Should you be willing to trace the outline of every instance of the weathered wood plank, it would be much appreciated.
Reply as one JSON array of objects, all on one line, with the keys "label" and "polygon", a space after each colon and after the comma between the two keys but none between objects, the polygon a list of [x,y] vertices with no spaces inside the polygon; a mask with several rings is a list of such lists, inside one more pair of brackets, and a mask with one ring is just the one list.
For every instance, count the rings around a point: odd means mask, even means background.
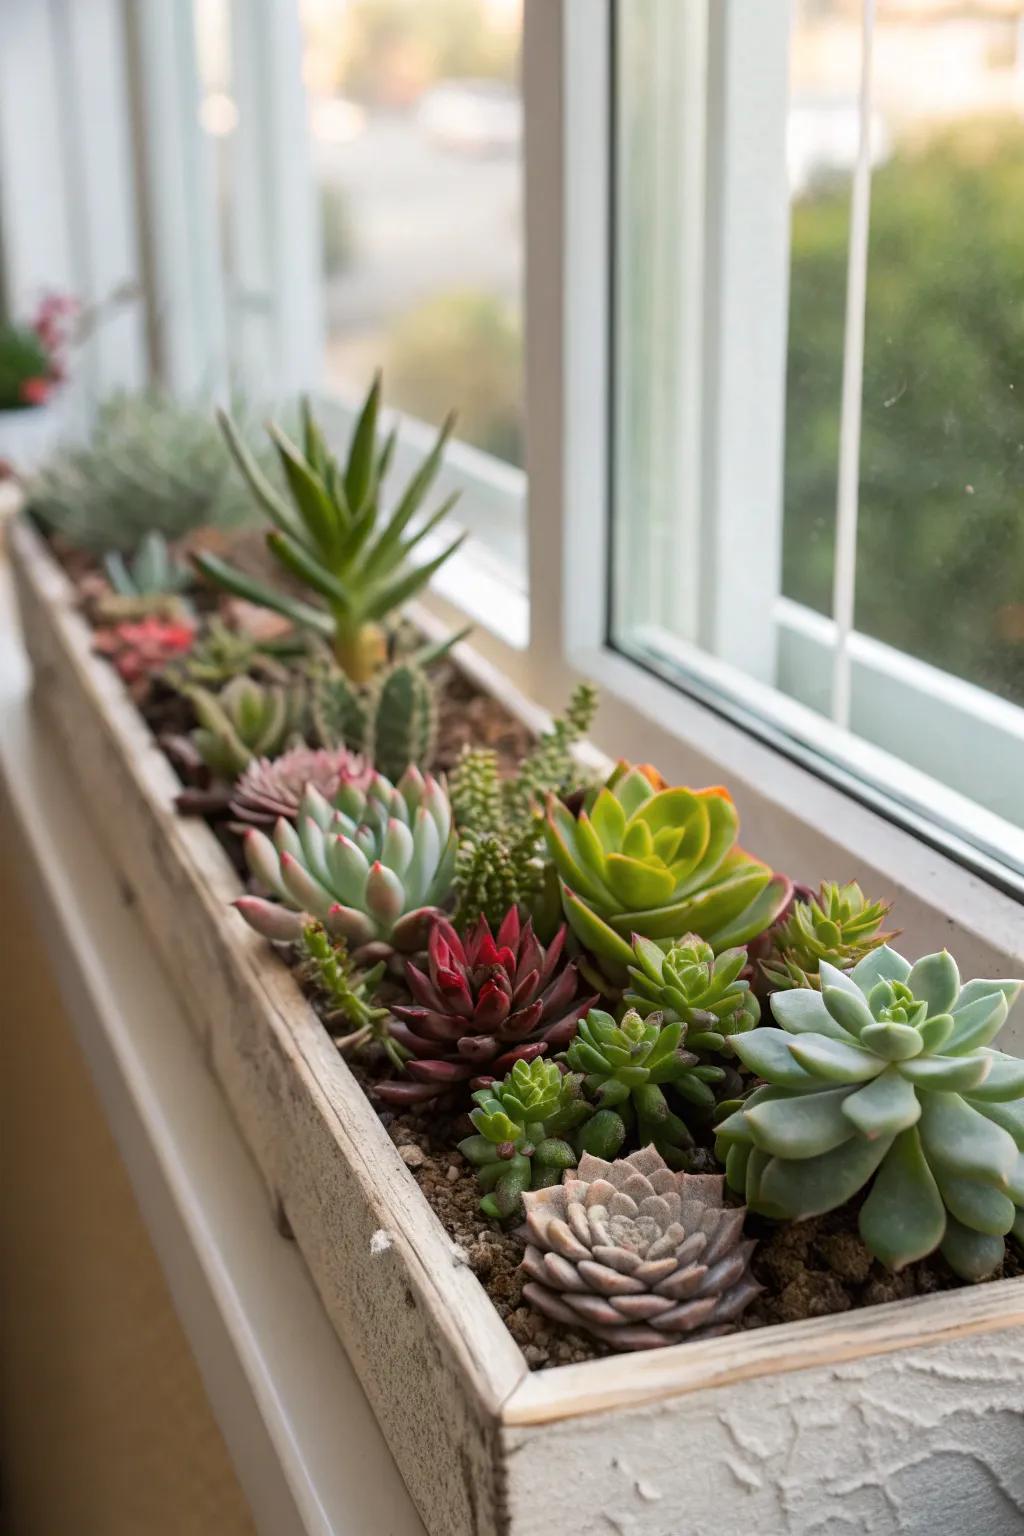
[{"label": "weathered wood plank", "polygon": [[973,1286],[833,1315],[656,1350],[537,1372],[524,1378],[503,1406],[502,1421],[506,1426],[535,1426],[570,1417],[666,1401],[716,1387],[917,1348],[969,1340],[977,1336],[1015,1329],[1024,1339],[1024,1277]]},{"label": "weathered wood plank", "polygon": [[293,1233],[429,1528],[437,1536],[548,1536],[560,1510],[576,1536],[712,1536],[870,1531],[876,1536],[1024,1532],[1024,1280],[1000,1282],[858,1312],[528,1375],[521,1356],[402,1163],[364,1096],[281,961],[227,908],[238,880],[206,825],[180,820],[172,809],[178,782],[110,668],[97,661],[68,582],[31,529],[15,528],[10,542],[39,701],[72,765],[107,849],[150,930],[280,1212]]},{"label": "weathered wood plank", "polygon": [[521,1354],[406,1169],[367,1100],[283,964],[227,905],[239,885],[225,855],[204,823],[179,819],[172,808],[178,782],[112,670],[97,661],[67,580],[30,529],[15,526],[9,537],[26,640],[35,670],[37,699],[66,753],[105,846],[124,880],[126,899],[137,902],[256,1161],[306,1260],[331,1319],[351,1357],[430,1531],[488,1536],[504,1529],[496,1448],[496,1410],[526,1370]]}]

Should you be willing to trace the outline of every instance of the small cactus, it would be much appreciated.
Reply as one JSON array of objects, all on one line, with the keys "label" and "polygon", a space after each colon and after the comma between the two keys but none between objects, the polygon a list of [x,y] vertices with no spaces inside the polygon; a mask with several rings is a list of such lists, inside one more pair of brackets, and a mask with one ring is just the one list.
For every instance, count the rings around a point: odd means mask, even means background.
[{"label": "small cactus", "polygon": [[310,710],[314,731],[321,746],[330,749],[344,746],[357,753],[364,750],[367,733],[367,703],[364,691],[351,681],[347,675],[339,669],[319,670],[314,676],[311,687]]},{"label": "small cactus", "polygon": [[437,737],[437,708],[433,689],[426,676],[419,668],[408,664],[399,664],[390,670],[375,688],[367,721],[365,753],[381,773],[395,782],[410,764],[426,765],[433,756]]},{"label": "small cactus", "polygon": [[314,677],[311,693],[311,713],[315,732],[322,746],[332,748],[343,745],[367,757],[385,777],[397,782],[409,766],[428,767],[436,746],[437,708],[434,690],[423,669],[413,662],[402,662],[389,669],[372,687],[359,688],[342,671],[333,668]]}]

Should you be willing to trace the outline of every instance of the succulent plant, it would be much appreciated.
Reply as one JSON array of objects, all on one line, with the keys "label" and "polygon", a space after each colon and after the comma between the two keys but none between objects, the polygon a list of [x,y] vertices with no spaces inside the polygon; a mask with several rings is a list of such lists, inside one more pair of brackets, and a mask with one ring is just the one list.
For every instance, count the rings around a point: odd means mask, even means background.
[{"label": "succulent plant", "polygon": [[380,771],[396,779],[412,764],[427,766],[432,759],[436,748],[438,723],[437,706],[433,687],[422,670],[406,663],[401,663],[387,671],[375,686],[369,717],[369,727],[365,750]]},{"label": "succulent plant", "polygon": [[543,811],[547,795],[564,796],[578,789],[584,776],[573,755],[575,746],[590,728],[598,703],[597,691],[587,683],[577,686],[563,715],[557,717],[512,778],[501,778],[495,751],[473,747],[465,752],[452,775],[452,802],[461,836],[456,872],[457,914],[461,923],[482,915],[496,923],[511,904],[527,905],[543,923],[542,932],[552,933],[560,921],[557,894],[551,903],[552,917],[541,912],[545,881]]},{"label": "succulent plant", "polygon": [[102,554],[115,550],[133,552],[147,533],[156,531],[172,541],[200,527],[235,526],[250,515],[250,503],[219,432],[205,408],[196,408],[156,394],[113,397],[102,406],[88,444],[61,448],[29,487],[29,512],[72,544]]},{"label": "succulent plant", "polygon": [[595,998],[580,998],[576,965],[565,960],[565,925],[546,949],[538,942],[531,925],[512,907],[506,914],[496,937],[483,917],[461,938],[449,921],[440,919],[430,932],[426,973],[410,962],[404,973],[415,1003],[394,1006],[393,1037],[410,1053],[406,1066],[410,1079],[379,1084],[377,1096],[390,1103],[422,1102],[469,1083],[478,1084],[500,1076],[517,1060],[530,1060],[569,1043],[580,1017]]},{"label": "succulent plant", "polygon": [[300,737],[306,707],[305,690],[298,681],[288,684],[266,683],[244,676],[235,678],[218,693],[199,687],[189,688],[188,695],[200,725],[190,733],[191,743],[215,778],[233,781],[254,759],[279,754],[293,739]]},{"label": "succulent plant", "polygon": [[96,652],[108,657],[124,681],[130,685],[145,683],[163,670],[168,664],[188,651],[195,640],[195,631],[191,623],[180,620],[165,619],[151,616],[135,621],[123,621],[94,632],[93,647]]},{"label": "succulent plant", "polygon": [[718,1126],[718,1149],[733,1188],[744,1191],[750,1207],[775,1218],[799,1218],[829,1211],[871,1185],[859,1215],[861,1237],[874,1256],[896,1269],[939,1248],[958,1275],[979,1279],[998,1267],[1007,1231],[1024,1239],[1024,1061],[989,1049],[1022,985],[1017,981],[974,980],[962,987],[956,964],[947,951],[925,956],[913,965],[884,944],[870,952],[849,974],[821,961],[821,990],[795,989],[774,994],[770,1005],[780,1028],[761,1028],[733,1038],[733,1049],[765,1082]]},{"label": "succulent plant", "polygon": [[359,688],[341,671],[318,672],[312,683],[311,713],[318,738],[325,747],[343,744],[370,757],[380,772],[396,781],[409,766],[427,767],[434,754],[437,734],[437,705],[433,687],[421,666],[413,662],[401,662],[385,671],[369,687]]},{"label": "succulent plant", "polygon": [[126,599],[180,593],[190,584],[190,571],[173,554],[164,535],[151,529],[143,537],[133,557],[127,557],[119,551],[110,551],[104,556],[103,565],[114,593]]},{"label": "succulent plant", "polygon": [[639,935],[633,935],[634,964],[629,967],[630,986],[624,994],[624,1003],[644,1017],[658,1010],[666,1024],[680,1020],[687,1026],[686,1045],[699,1054],[725,1050],[726,1037],[754,1027],[760,1020],[760,1006],[741,974],[747,964],[747,952],[741,947],[726,950],[716,956],[712,946],[692,933],[665,948]]},{"label": "succulent plant", "polygon": [[238,821],[247,825],[272,826],[282,817],[294,821],[297,817],[304,792],[310,784],[328,801],[333,801],[344,786],[351,785],[365,791],[374,776],[374,769],[361,757],[341,747],[330,750],[312,748],[302,743],[273,758],[263,757],[251,759],[235,783],[229,808]]},{"label": "succulent plant", "polygon": [[345,746],[360,753],[365,751],[369,721],[369,691],[367,687],[356,684],[343,671],[333,666],[314,668],[310,687],[311,717],[316,738],[323,747]]},{"label": "succulent plant", "polygon": [[623,986],[635,957],[629,940],[633,933],[661,942],[696,933],[718,952],[746,942],[771,925],[790,897],[791,882],[737,847],[738,816],[725,789],[656,788],[647,772],[622,763],[578,817],[557,800],[550,801],[546,824],[549,851],[560,877],[563,907],[574,932],[612,983]]},{"label": "succulent plant", "polygon": [[485,1193],[479,1207],[493,1220],[506,1221],[521,1215],[521,1198],[525,1190],[544,1188],[558,1183],[565,1169],[576,1166],[576,1154],[565,1136],[590,1113],[571,1080],[562,1076],[555,1064],[538,1058],[531,1061],[517,1060],[504,1080],[482,1088],[472,1095],[476,1106],[469,1116],[476,1132],[459,1143],[459,1150],[476,1168],[479,1181]]},{"label": "succulent plant", "polygon": [[213,616],[208,621],[190,653],[168,673],[168,682],[184,690],[193,685],[217,689],[239,676],[248,675],[263,681],[286,683],[290,676],[288,662],[303,658],[308,654],[308,640],[304,637],[286,637],[275,640],[259,640],[231,628],[220,618]]},{"label": "succulent plant", "polygon": [[353,947],[353,960],[359,964],[419,950],[450,891],[456,839],[443,783],[411,767],[396,786],[377,774],[365,791],[345,784],[331,805],[311,784],[304,791],[296,827],[282,818],[277,822],[272,839],[254,827],[245,834],[244,851],[251,873],[279,899],[275,902],[248,895],[234,903],[250,925],[273,942],[295,942],[311,916],[321,921],[331,936],[343,938]]},{"label": "succulent plant", "polygon": [[576,1170],[565,1175],[561,1184],[523,1194],[528,1240],[522,1266],[528,1277],[522,1296],[546,1316],[574,1328],[582,1328],[619,1350],[653,1348],[727,1332],[761,1289],[748,1269],[756,1241],[742,1239],[745,1208],[723,1206],[723,1177],[672,1172],[653,1147],[647,1147],[624,1159],[610,1162],[584,1153]]},{"label": "succulent plant", "polygon": [[325,1021],[332,1027],[340,1022],[346,1027],[340,1037],[335,1036],[335,1043],[341,1051],[347,1053],[371,1042],[379,1045],[395,1066],[401,1069],[404,1059],[403,1054],[389,1034],[389,1008],[373,1004],[373,998],[386,970],[385,961],[380,961],[365,972],[356,972],[345,940],[331,939],[321,923],[311,922],[303,929],[300,940],[304,957],[303,974],[307,980],[312,980],[331,1005]]},{"label": "succulent plant", "polygon": [[819,987],[819,965],[823,960],[838,969],[848,971],[863,957],[893,937],[893,933],[882,933],[881,926],[892,904],[880,901],[869,903],[856,881],[843,885],[823,882],[817,894],[798,895],[789,910],[771,933],[772,954],[760,964],[765,976],[775,988]]},{"label": "succulent plant", "polygon": [[303,409],[303,445],[300,450],[276,425],[270,429],[281,463],[290,499],[281,495],[269,484],[226,415],[221,418],[226,438],[254,496],[275,527],[265,537],[270,552],[292,578],[296,578],[324,602],[309,603],[257,581],[212,554],[197,554],[196,562],[210,579],[235,594],[281,613],[331,641],[337,662],[356,683],[367,680],[380,668],[386,651],[381,623],[421,590],[461,543],[463,534],[420,567],[409,564],[414,551],[447,515],[456,499],[453,495],[409,533],[440,465],[453,419],[444,425],[434,448],[389,514],[381,516],[381,488],[395,448],[395,431],[378,447],[377,436],[381,388],[379,376],[373,383],[352,434],[344,470],[329,451],[307,405]]},{"label": "succulent plant", "polygon": [[663,1090],[668,1084],[689,1103],[708,1110],[716,1102],[711,1084],[724,1080],[724,1068],[700,1063],[697,1056],[684,1048],[687,1027],[683,1022],[663,1023],[660,1014],[651,1014],[645,1021],[636,1010],[628,1010],[619,1024],[605,1011],[591,1008],[563,1056],[570,1071],[581,1074],[584,1094],[598,1110],[580,1133],[580,1147],[600,1157],[615,1157],[628,1138],[641,1146],[652,1142],[670,1166],[683,1167],[695,1141],[684,1121],[673,1112]]}]

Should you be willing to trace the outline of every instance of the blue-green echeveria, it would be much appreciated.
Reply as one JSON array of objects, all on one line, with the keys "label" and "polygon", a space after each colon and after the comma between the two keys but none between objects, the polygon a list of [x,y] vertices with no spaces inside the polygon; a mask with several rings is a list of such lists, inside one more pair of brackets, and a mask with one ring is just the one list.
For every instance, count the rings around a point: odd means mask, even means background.
[{"label": "blue-green echeveria", "polygon": [[707,941],[716,952],[747,942],[772,924],[790,899],[791,882],[737,847],[738,816],[730,795],[721,787],[696,791],[681,787],[657,787],[649,771],[621,764],[578,817],[556,799],[550,802],[546,823],[547,846],[559,876],[564,911],[574,932],[611,982],[624,986],[635,957],[630,941],[633,933],[658,942],[674,940],[691,933]]},{"label": "blue-green echeveria", "polygon": [[732,1038],[732,1046],[747,1067],[765,1081],[718,1128],[717,1148],[732,1188],[744,1193],[750,1207],[774,1218],[801,1218],[827,1212],[868,1188],[859,1218],[861,1236],[873,1255],[897,1269],[939,1248],[961,1278],[982,1279],[1001,1263],[1006,1233],[1024,1241],[1024,1060],[990,1049],[1021,987],[1021,981],[972,980],[962,987],[956,963],[946,950],[912,964],[886,945],[863,958],[848,974],[822,961],[819,991],[804,987],[772,995],[771,1007],[780,1028],[760,1028]]},{"label": "blue-green echeveria", "polygon": [[361,964],[389,957],[395,950],[408,952],[421,948],[451,889],[456,841],[448,799],[441,782],[411,766],[396,785],[377,774],[365,790],[353,782],[342,785],[331,804],[310,783],[305,790],[295,825],[283,818],[277,822],[272,839],[254,827],[245,834],[244,851],[251,872],[275,895],[277,902],[254,896],[241,897],[234,903],[249,924],[266,937],[279,942],[297,941],[311,916],[321,922],[333,938],[344,938]]}]

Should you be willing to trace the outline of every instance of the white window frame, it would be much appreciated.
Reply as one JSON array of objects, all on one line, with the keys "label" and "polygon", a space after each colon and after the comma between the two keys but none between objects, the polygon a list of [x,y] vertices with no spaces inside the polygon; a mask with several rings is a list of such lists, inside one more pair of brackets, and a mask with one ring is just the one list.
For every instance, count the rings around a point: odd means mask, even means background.
[{"label": "white window frame", "polygon": [[[857,796],[735,723],[718,704],[702,701],[607,644],[604,596],[606,584],[608,269],[599,254],[608,249],[608,140],[609,0],[527,0],[525,42],[527,274],[527,463],[528,467],[530,642],[526,652],[512,650],[490,633],[473,637],[516,682],[548,709],[557,709],[576,680],[598,681],[604,695],[593,739],[609,753],[653,760],[677,782],[728,783],[741,809],[745,841],[769,860],[808,881],[857,878],[871,891],[895,897],[908,953],[948,941],[971,973],[1014,974],[1024,962],[1024,926],[1019,900],[993,861],[986,878],[935,845],[934,830],[922,819],[898,824],[888,806],[874,807],[869,790]],[[881,672],[890,686],[904,685],[908,704],[937,689],[935,670],[853,635],[851,653],[854,720],[861,691],[870,696]],[[787,664],[814,675],[831,640],[798,605],[775,599]],[[716,0],[719,32],[709,47],[744,46],[740,22],[755,19],[751,0]],[[953,702],[970,728],[998,729],[999,701],[963,684]],[[862,769],[890,784],[897,768],[906,791],[921,790],[921,775],[877,749],[855,743]],[[696,652],[686,659],[713,689],[720,683],[722,664]],[[820,717],[792,702],[801,730]],[[964,807],[950,790],[942,795],[952,820]]]},{"label": "white window frame", "polygon": [[87,421],[98,400],[113,390],[141,388],[147,373],[142,301],[127,295],[141,286],[142,273],[131,143],[132,119],[121,0],[58,0],[42,5],[34,0],[7,0],[0,8],[0,228],[3,238],[3,301],[13,320],[26,320],[45,291],[73,295],[86,308],[123,296],[70,359],[70,382],[55,397],[64,424],[72,431]]}]

